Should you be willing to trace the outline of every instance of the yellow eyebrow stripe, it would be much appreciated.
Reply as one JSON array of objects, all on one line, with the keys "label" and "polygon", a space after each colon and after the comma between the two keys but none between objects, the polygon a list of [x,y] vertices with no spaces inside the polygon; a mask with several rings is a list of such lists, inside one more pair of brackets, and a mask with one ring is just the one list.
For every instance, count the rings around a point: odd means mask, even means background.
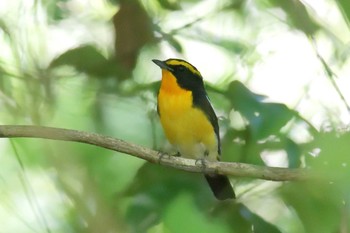
[{"label": "yellow eyebrow stripe", "polygon": [[172,59],[170,59],[166,61],[166,64],[169,65],[182,65],[186,67],[188,69],[193,73],[201,77],[202,77],[200,72],[193,66],[187,62],[182,60]]}]

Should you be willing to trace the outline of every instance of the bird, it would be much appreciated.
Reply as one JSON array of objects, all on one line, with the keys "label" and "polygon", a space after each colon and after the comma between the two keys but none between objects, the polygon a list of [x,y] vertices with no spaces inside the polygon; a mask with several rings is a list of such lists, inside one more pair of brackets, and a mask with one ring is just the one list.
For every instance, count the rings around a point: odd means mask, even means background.
[{"label": "bird", "polygon": [[[196,67],[182,59],[171,58],[163,61],[155,59],[151,60],[162,69],[162,76],[159,90],[157,98],[157,110],[164,133],[168,140],[182,157],[204,162],[204,166],[206,161],[219,161],[221,153],[218,119],[211,104],[204,85],[203,77]],[[205,177],[214,195],[219,200],[236,199],[235,193],[227,176],[218,174],[205,174]]]}]

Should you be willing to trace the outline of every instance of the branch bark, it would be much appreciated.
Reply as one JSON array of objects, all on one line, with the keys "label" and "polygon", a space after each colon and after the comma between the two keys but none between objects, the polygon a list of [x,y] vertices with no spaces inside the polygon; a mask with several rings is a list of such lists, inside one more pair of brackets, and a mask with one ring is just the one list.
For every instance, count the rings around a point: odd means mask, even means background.
[{"label": "branch bark", "polygon": [[151,149],[128,142],[118,139],[98,134],[75,130],[38,126],[14,125],[2,125],[0,128],[0,138],[39,138],[57,140],[78,142],[93,145],[115,151],[131,155],[145,160],[149,162],[175,168],[186,171],[200,173],[215,173],[238,177],[254,178],[275,181],[283,181],[304,180],[310,178],[309,170],[303,169],[295,169],[271,167],[266,167],[242,163],[230,162],[214,162],[206,161],[204,166],[192,159],[171,156]]}]

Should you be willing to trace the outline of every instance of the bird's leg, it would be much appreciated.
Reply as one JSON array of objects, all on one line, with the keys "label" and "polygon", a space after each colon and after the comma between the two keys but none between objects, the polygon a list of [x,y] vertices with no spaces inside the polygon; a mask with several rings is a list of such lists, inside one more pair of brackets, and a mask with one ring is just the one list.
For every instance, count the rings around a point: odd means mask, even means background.
[{"label": "bird's leg", "polygon": [[158,159],[158,164],[161,164],[162,159],[165,158],[169,159],[170,157],[170,155],[166,153],[159,151],[158,154],[159,158]]},{"label": "bird's leg", "polygon": [[205,156],[201,157],[203,158],[197,159],[196,158],[195,165],[200,167],[202,170],[202,172],[204,172],[206,168],[206,166],[207,160],[204,158],[208,157],[209,153],[209,151],[207,150],[205,150],[203,155]]},{"label": "bird's leg", "polygon": [[173,155],[172,156],[176,157],[180,157],[181,156],[180,152],[178,152]]},{"label": "bird's leg", "polygon": [[167,154],[169,153],[160,152],[159,150],[158,155],[159,155],[158,164],[161,164],[162,159],[170,159],[171,157],[172,156],[179,157],[182,155],[178,152],[172,155]]},{"label": "bird's leg", "polygon": [[207,160],[204,158],[199,158],[201,159],[196,159],[195,164],[195,165],[200,167],[202,170],[203,173],[205,171],[207,166],[206,167]]}]

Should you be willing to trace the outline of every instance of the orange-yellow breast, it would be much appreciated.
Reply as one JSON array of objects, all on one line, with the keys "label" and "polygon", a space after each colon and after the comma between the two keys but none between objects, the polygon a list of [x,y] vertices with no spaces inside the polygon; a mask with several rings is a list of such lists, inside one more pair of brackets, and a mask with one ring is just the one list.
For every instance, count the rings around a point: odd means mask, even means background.
[{"label": "orange-yellow breast", "polygon": [[214,129],[210,122],[202,110],[198,108],[194,108],[192,102],[192,92],[179,87],[174,76],[168,70],[162,70],[162,78],[161,87],[158,96],[158,108],[160,116],[160,120],[166,136],[171,144],[175,146],[184,157],[197,158],[202,158],[205,150],[209,155],[208,159],[212,159],[215,160],[217,156],[217,141]]}]

